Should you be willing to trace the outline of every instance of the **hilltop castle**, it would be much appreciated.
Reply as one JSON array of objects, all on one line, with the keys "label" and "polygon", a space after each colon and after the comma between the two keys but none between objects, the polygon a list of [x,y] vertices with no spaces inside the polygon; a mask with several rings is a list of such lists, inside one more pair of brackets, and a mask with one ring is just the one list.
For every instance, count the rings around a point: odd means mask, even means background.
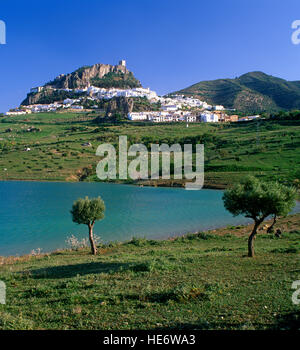
[{"label": "hilltop castle", "polygon": [[119,65],[126,67],[126,60],[120,60],[119,63]]}]

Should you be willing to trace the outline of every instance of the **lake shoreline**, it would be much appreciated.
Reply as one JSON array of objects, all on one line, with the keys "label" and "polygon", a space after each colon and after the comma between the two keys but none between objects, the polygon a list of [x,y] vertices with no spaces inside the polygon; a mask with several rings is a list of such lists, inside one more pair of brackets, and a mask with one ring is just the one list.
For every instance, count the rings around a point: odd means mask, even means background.
[{"label": "lake shoreline", "polygon": [[[153,242],[157,242],[172,241],[192,235],[196,235],[200,233],[211,235],[224,236],[229,234],[238,237],[247,236],[251,233],[251,229],[252,223],[236,225],[229,225],[213,229],[204,230],[200,230],[195,232],[188,232],[172,236],[165,238],[158,238],[154,239],[148,238],[135,238],[139,241],[139,239]],[[70,248],[65,248],[63,249],[55,249],[48,252],[44,252],[33,254],[29,254],[2,256],[0,254],[0,265],[6,263],[10,261],[22,261],[23,259],[27,259],[31,257],[41,257],[58,254],[73,250]],[[291,214],[284,218],[279,218],[276,225],[275,229],[280,228],[283,232],[286,228],[290,231],[292,229],[299,230],[300,212],[299,213]],[[98,256],[101,256],[101,252],[103,252],[110,248],[111,245],[125,245],[129,242],[135,239],[134,237],[130,240],[120,241],[115,241],[104,244],[99,248],[100,254],[98,252]],[[268,226],[272,224],[273,220],[274,219],[270,219],[263,222],[258,232],[258,237],[260,233],[266,233]],[[79,248],[78,251],[83,250],[88,248]],[[269,234],[271,236],[273,235]]]},{"label": "lake shoreline", "polygon": [[[0,181],[0,196],[6,199],[0,205],[1,218],[0,223],[1,231],[7,233],[0,236],[0,256],[20,256],[28,254],[34,250],[41,249],[44,253],[67,248],[66,240],[73,234],[80,240],[86,239],[86,225],[75,225],[70,215],[70,210],[75,200],[87,196],[91,198],[101,196],[105,202],[107,209],[104,220],[95,226],[95,234],[100,235],[102,243],[117,242],[123,242],[129,240],[133,237],[143,237],[147,239],[159,240],[170,239],[189,233],[204,232],[232,226],[248,225],[252,221],[242,216],[233,217],[225,208],[222,200],[223,190],[219,189],[204,189],[200,191],[188,191],[183,188],[139,186],[130,183],[126,186],[110,182],[84,182],[68,183],[64,182],[10,181]],[[296,208],[291,213],[300,213],[300,202],[296,202]]]},{"label": "lake shoreline", "polygon": [[[74,201],[87,196],[91,198],[101,196],[105,202],[107,208],[105,219],[99,223],[99,234],[103,242],[128,240],[134,236],[161,239],[188,232],[192,232],[235,224],[245,224],[245,218],[233,218],[224,208],[222,202],[222,190],[206,189],[198,191],[188,191],[183,188],[175,187],[153,187],[147,186],[141,187],[131,183],[121,185],[117,183],[107,182],[82,182],[0,181],[0,195],[7,199],[0,205],[1,217],[0,224],[2,232],[7,232],[7,235],[0,237],[0,255],[21,255],[29,253],[34,249],[40,248],[44,251],[51,251],[58,248],[62,249],[66,247],[65,240],[73,233],[83,239],[87,228],[83,225],[75,225],[70,215],[70,210]],[[21,203],[17,207],[16,203]]]},{"label": "lake shoreline", "polygon": [[[180,180],[182,181],[176,180],[153,180],[131,181],[124,181],[120,180],[110,181],[74,181],[50,179],[9,179],[0,178],[0,182],[33,182],[56,183],[105,183],[125,185],[130,185],[142,187],[157,187],[180,188],[184,188],[186,183],[191,181]],[[202,189],[226,190],[227,186],[223,184],[204,183]]]}]

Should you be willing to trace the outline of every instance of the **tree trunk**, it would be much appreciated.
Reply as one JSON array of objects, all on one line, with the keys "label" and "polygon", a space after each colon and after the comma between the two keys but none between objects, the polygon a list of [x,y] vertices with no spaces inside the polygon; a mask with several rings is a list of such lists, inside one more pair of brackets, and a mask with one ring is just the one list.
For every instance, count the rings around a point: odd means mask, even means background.
[{"label": "tree trunk", "polygon": [[255,254],[254,249],[254,240],[257,233],[257,230],[259,226],[261,223],[261,221],[255,221],[254,227],[250,236],[249,235],[248,244],[248,257],[254,257]]},{"label": "tree trunk", "polygon": [[91,247],[91,251],[93,255],[96,255],[97,254],[97,250],[96,245],[94,241],[93,232],[94,222],[89,224],[88,223],[89,231],[89,239]]}]

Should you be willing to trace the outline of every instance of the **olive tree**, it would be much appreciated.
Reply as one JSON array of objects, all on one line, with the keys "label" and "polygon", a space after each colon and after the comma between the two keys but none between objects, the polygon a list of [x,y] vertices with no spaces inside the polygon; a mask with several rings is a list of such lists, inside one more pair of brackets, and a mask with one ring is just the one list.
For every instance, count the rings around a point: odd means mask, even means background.
[{"label": "olive tree", "polygon": [[235,216],[239,215],[243,215],[254,220],[254,226],[248,240],[248,257],[254,257],[254,239],[257,233],[259,227],[268,216],[273,215],[275,219],[279,216],[286,216],[292,209],[295,205],[296,195],[296,190],[292,187],[288,187],[277,182],[265,182],[253,177],[247,177],[246,179],[232,188],[224,192],[223,199],[225,208]]},{"label": "olive tree", "polygon": [[87,224],[89,231],[89,239],[91,247],[91,251],[93,255],[97,255],[97,250],[93,235],[93,230],[95,222],[104,218],[105,205],[101,197],[89,199],[88,197],[80,198],[74,202],[71,210],[72,218],[73,222],[80,224]]}]

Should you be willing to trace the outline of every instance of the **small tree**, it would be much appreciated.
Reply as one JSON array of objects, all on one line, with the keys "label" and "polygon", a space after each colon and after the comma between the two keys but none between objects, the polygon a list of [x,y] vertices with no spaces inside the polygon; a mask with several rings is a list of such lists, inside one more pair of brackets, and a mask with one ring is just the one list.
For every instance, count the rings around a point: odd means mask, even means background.
[{"label": "small tree", "polygon": [[95,221],[100,220],[104,218],[105,205],[101,197],[89,199],[88,197],[80,198],[74,202],[71,210],[72,218],[73,222],[80,224],[86,224],[89,229],[89,239],[91,247],[91,251],[93,255],[97,255],[97,250],[93,235],[93,230]]},{"label": "small tree", "polygon": [[278,183],[279,182],[265,182],[253,177],[247,177],[243,182],[226,191],[223,196],[224,205],[227,210],[235,216],[239,215],[243,215],[254,220],[254,226],[248,240],[248,257],[254,257],[254,239],[257,233],[258,228],[263,221],[270,215],[274,215],[274,217],[285,216],[290,212],[295,205],[296,195],[296,190]]}]

